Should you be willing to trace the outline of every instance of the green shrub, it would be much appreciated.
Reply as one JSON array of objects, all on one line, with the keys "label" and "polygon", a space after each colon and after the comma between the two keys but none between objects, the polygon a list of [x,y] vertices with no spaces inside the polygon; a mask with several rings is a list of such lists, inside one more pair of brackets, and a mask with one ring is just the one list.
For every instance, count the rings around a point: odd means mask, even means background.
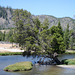
[{"label": "green shrub", "polygon": [[12,55],[22,55],[22,52],[3,52],[5,53],[0,53],[0,56]]},{"label": "green shrub", "polygon": [[75,54],[75,50],[74,52],[65,52],[65,54]]},{"label": "green shrub", "polygon": [[75,65],[75,58],[73,59],[69,59],[63,60],[64,64],[69,65]]}]

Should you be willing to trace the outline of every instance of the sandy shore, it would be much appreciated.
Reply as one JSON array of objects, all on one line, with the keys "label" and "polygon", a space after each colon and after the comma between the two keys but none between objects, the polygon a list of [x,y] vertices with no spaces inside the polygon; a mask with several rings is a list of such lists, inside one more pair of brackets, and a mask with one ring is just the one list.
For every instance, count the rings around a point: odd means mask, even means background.
[{"label": "sandy shore", "polygon": [[12,44],[0,44],[0,52],[24,52],[24,50],[20,50],[20,48],[15,46],[17,45],[15,44],[13,44],[14,48],[13,46],[12,48]]},{"label": "sandy shore", "polygon": [[75,65],[57,65],[57,67],[66,68],[75,68]]},{"label": "sandy shore", "polygon": [[66,50],[66,52],[75,52],[75,50]]}]

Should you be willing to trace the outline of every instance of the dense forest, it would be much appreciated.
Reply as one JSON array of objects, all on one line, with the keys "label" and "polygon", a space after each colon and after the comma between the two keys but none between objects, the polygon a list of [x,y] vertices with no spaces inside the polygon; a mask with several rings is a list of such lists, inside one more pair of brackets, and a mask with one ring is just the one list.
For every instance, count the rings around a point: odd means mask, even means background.
[{"label": "dense forest", "polygon": [[[55,26],[58,25],[59,20],[61,24],[61,26],[63,29],[64,31],[67,27],[67,24],[69,24],[69,28],[70,30],[74,28],[75,20],[75,19],[69,17],[65,17],[59,18],[49,15],[35,15],[31,14],[32,18],[31,16],[31,20],[37,18],[39,19],[42,24],[46,18],[48,19],[49,23],[49,28],[53,26],[54,24]],[[0,30],[4,29],[8,29],[13,28],[15,27],[14,22],[13,20],[12,22],[13,12],[17,9],[14,9],[10,7],[4,7],[0,6]]]},{"label": "dense forest", "polygon": [[7,14],[7,9],[9,9],[9,10],[11,13],[12,15],[13,11],[11,7],[6,7],[8,8],[3,7],[0,6],[0,17],[2,17],[7,20],[8,19],[7,16],[8,12]]},{"label": "dense forest", "polygon": [[42,24],[38,18],[34,19],[32,19],[31,13],[25,10],[21,9],[21,10],[18,9],[14,12],[13,17],[13,21],[15,22],[15,26],[16,26],[14,30],[12,31],[14,31],[12,37],[11,36],[11,41],[14,42],[19,43],[19,46],[24,49],[28,51],[32,51],[31,50],[36,52],[37,53],[44,51],[48,53],[48,52],[53,53],[51,52],[55,53],[53,52],[61,53],[65,52],[65,49],[73,49],[74,45],[73,47],[74,43],[74,29],[70,30],[69,29],[69,24],[67,24],[67,27],[64,32],[61,26],[61,24],[59,21],[57,26],[55,26],[55,25],[50,28],[49,27],[49,20],[46,18]]},{"label": "dense forest", "polygon": [[10,7],[5,7],[7,8],[3,7],[0,6],[0,30],[5,29],[9,29],[15,27],[13,26],[14,22],[12,20],[12,15],[14,10]]},{"label": "dense forest", "polygon": [[38,17],[34,18],[31,17],[33,17],[31,13],[26,10],[21,9],[17,9],[13,12],[12,8],[9,7],[5,8],[0,6],[0,17],[2,17],[7,20],[8,20],[7,15],[7,9],[10,10],[11,14],[13,14],[11,18],[14,22],[15,24],[15,28],[11,28],[7,34],[6,31],[2,33],[0,30],[0,41],[8,41],[14,43],[12,42],[19,43],[19,46],[24,49],[28,51],[32,51],[30,50],[36,51],[36,53],[38,53],[44,51],[48,53],[50,50],[51,54],[52,52],[55,53],[53,52],[61,53],[65,52],[66,49],[75,49],[74,47],[75,43],[75,34],[74,29],[75,31],[75,26],[73,26],[73,29],[68,28],[70,27],[70,24],[67,23],[67,28],[65,28],[65,30],[62,28],[60,20],[57,25],[58,26],[54,25],[51,28],[50,26],[49,19],[47,18],[45,18],[43,22],[40,21]]},{"label": "dense forest", "polygon": [[[75,25],[73,25],[72,29],[69,22],[68,24],[67,22],[67,27],[64,28],[64,24],[62,28],[61,22],[62,23],[60,19],[57,24],[58,25],[54,25],[50,26],[50,20],[49,20],[50,18],[49,17],[45,17],[42,22],[39,17],[34,17],[31,13],[26,10],[21,9],[17,9],[13,11],[12,8],[8,8],[8,7],[6,8],[0,7],[1,11],[0,12],[0,19],[5,20],[6,20],[6,22],[10,24],[13,21],[12,25],[14,22],[14,27],[7,28],[8,29],[3,31],[1,30],[0,31],[0,41],[4,41],[11,42],[13,47],[13,43],[17,43],[21,49],[25,50],[25,52],[23,52],[23,56],[25,55],[29,56],[33,55],[35,58],[37,54],[39,57],[40,55],[44,57],[44,58],[48,57],[46,58],[50,58],[53,60],[50,62],[55,61],[56,63],[57,64],[62,64],[62,60],[61,62],[57,57],[59,53],[60,54],[65,53],[66,50],[71,49],[75,49]],[[2,29],[4,28],[1,27],[0,25],[0,29]],[[41,63],[40,60],[37,62]],[[10,9],[10,13],[9,11]],[[5,27],[4,30],[5,29],[6,29]],[[53,62],[52,64],[54,64]]]}]

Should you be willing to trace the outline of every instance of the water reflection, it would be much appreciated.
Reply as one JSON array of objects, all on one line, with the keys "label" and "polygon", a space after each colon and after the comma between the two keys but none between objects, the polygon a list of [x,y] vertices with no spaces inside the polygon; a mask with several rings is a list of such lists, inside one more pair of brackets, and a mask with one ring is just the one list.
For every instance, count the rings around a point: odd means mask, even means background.
[{"label": "water reflection", "polygon": [[31,71],[27,72],[18,72],[18,75],[75,75],[75,71],[74,73],[75,69],[70,69],[64,68],[60,68],[56,66],[49,66],[51,65],[47,66],[43,65],[41,66],[34,66],[34,67]]},{"label": "water reflection", "polygon": [[[55,66],[47,65],[43,65],[37,66],[39,65],[34,65],[32,70],[31,71],[27,71],[25,72],[26,71],[18,72],[7,72],[3,71],[3,68],[7,66],[8,65],[13,64],[17,62],[28,61],[33,61],[31,62],[38,61],[39,58],[35,57],[37,58],[29,57],[29,58],[18,55],[19,56],[0,56],[0,75],[75,75],[75,69],[65,68],[60,68],[54,65]],[[65,58],[66,59],[71,58],[75,58],[75,55],[63,55],[58,58],[60,59],[64,59]]]}]

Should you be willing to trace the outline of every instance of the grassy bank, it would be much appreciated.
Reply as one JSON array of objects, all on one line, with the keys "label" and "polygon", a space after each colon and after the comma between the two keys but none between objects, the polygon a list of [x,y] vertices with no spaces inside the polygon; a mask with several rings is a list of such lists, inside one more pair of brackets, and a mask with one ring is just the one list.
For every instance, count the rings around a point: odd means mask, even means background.
[{"label": "grassy bank", "polygon": [[73,59],[67,59],[63,60],[63,64],[70,65],[75,65],[75,58]]},{"label": "grassy bank", "polygon": [[75,52],[65,52],[65,54],[75,54]]},{"label": "grassy bank", "polygon": [[75,50],[66,50],[65,54],[75,54]]},{"label": "grassy bank", "polygon": [[14,64],[10,65],[5,68],[4,67],[4,71],[12,72],[21,71],[27,71],[32,69],[32,63],[30,62],[21,62]]},{"label": "grassy bank", "polygon": [[1,51],[0,56],[12,55],[22,55],[22,52],[2,52]]},{"label": "grassy bank", "polygon": [[[4,56],[11,55],[22,55],[24,53],[22,52],[0,52],[0,56]],[[75,54],[75,51],[73,50],[65,50],[67,51],[63,54]]]}]

